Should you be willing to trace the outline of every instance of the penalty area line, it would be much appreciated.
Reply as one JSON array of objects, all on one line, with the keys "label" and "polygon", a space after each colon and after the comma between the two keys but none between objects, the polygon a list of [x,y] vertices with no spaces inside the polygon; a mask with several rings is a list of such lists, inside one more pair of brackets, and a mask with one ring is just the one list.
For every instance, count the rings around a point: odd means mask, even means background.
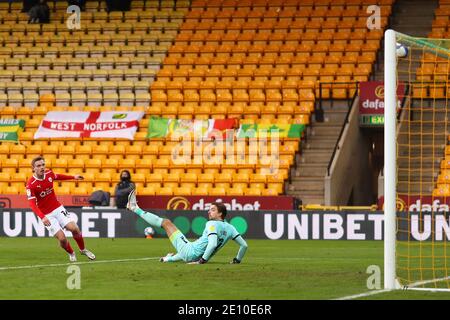
[{"label": "penalty area line", "polygon": [[14,270],[25,269],[29,269],[49,267],[58,267],[74,265],[97,264],[112,263],[129,262],[142,261],[155,260],[161,258],[159,257],[148,257],[146,258],[121,259],[109,260],[100,260],[81,262],[64,263],[54,264],[33,265],[17,266],[12,266],[0,267],[0,271]]}]

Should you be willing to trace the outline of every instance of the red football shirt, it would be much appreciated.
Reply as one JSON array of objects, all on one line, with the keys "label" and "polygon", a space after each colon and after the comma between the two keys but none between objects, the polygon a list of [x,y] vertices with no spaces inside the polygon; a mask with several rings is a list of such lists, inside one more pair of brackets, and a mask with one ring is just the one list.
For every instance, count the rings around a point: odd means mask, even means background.
[{"label": "red football shirt", "polygon": [[[66,175],[56,174],[50,170],[46,170],[43,179],[37,179],[34,175],[27,181],[26,189],[28,200],[32,200],[36,201],[37,207],[42,213],[42,214],[46,215],[50,213],[60,206],[62,205],[57,199],[53,187],[53,180],[65,180],[72,179],[75,177]],[[36,214],[42,218],[38,211]]]}]

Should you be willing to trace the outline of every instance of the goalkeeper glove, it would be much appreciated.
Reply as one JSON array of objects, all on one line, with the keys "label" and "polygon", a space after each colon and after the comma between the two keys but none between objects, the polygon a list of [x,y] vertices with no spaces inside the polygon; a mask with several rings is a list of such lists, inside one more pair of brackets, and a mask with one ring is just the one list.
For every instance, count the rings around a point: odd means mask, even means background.
[{"label": "goalkeeper glove", "polygon": [[239,264],[241,261],[236,258],[233,258],[233,261],[232,259],[231,264]]}]

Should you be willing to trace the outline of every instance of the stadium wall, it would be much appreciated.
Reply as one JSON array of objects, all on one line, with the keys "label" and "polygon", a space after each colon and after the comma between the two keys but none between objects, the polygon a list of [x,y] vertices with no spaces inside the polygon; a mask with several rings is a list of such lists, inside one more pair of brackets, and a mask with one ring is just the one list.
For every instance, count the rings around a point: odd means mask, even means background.
[{"label": "stadium wall", "polygon": [[[267,239],[276,240],[280,239],[301,240],[383,240],[383,224],[384,216],[383,211],[260,211],[230,211],[227,216],[227,220],[247,239]],[[72,219],[78,223],[85,237],[100,238],[144,237],[144,229],[149,226],[145,221],[126,210],[111,210],[73,209],[69,211]],[[48,233],[40,220],[34,213],[27,209],[12,209],[10,210],[0,210],[0,236],[15,237],[48,237]],[[415,212],[399,212],[400,218],[410,215],[411,240],[430,240],[441,241],[450,239],[450,216],[448,212],[442,212],[438,214],[426,214]],[[188,238],[196,238],[200,236],[207,221],[207,211],[181,211],[151,210],[161,216],[171,219]],[[163,229],[156,229],[155,237],[165,237]],[[407,234],[399,234],[399,240],[406,240]],[[408,219],[399,219],[400,223],[408,223]]]},{"label": "stadium wall", "polygon": [[372,187],[372,176],[369,164],[369,145],[359,126],[359,98],[357,97],[354,102],[349,117],[348,122],[341,138],[334,159],[330,168],[330,172],[325,178],[325,205],[365,205],[369,203],[373,203],[371,185]]},{"label": "stadium wall", "polygon": [[[148,208],[174,210],[208,210],[211,202],[222,202],[226,205],[228,210],[235,211],[282,210],[292,210],[298,208],[297,203],[295,198],[291,196],[138,196],[137,199],[140,205]],[[0,209],[19,208],[26,208],[29,204],[26,195],[0,195]],[[90,196],[68,195],[60,195],[56,197],[64,207],[87,207],[91,206],[89,202]]]}]

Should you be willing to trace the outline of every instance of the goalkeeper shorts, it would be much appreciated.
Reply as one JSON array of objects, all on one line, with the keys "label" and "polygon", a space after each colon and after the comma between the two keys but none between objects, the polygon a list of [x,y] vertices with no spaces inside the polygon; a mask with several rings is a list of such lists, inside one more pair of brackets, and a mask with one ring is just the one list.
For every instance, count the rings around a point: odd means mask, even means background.
[{"label": "goalkeeper shorts", "polygon": [[183,233],[180,230],[176,230],[169,238],[172,244],[181,258],[186,262],[194,261],[198,259],[198,256],[194,254],[194,252],[193,247],[191,242],[187,240]]}]

